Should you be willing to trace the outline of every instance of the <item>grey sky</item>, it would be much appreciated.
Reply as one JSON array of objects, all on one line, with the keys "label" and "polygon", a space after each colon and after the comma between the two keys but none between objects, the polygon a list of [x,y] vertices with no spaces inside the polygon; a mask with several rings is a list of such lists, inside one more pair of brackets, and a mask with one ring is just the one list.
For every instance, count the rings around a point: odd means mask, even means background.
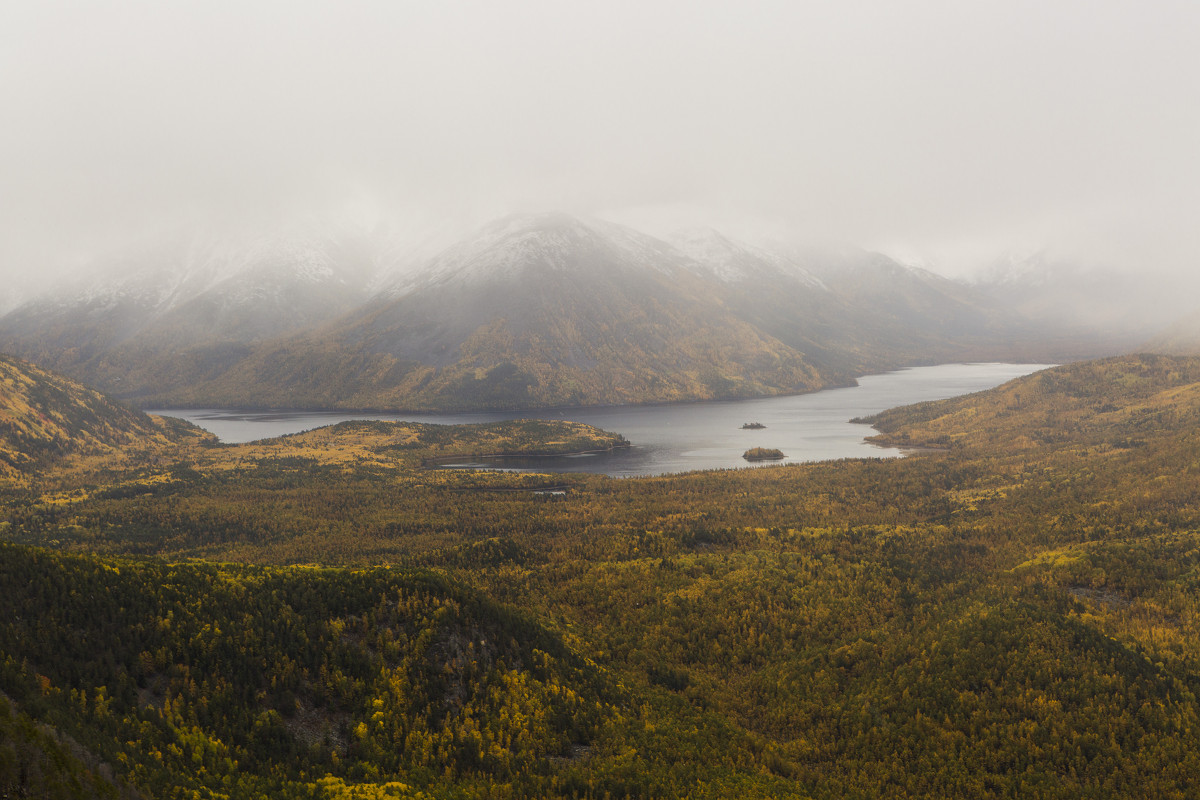
[{"label": "grey sky", "polygon": [[251,229],[300,214],[382,216],[396,229],[550,208],[629,219],[671,207],[811,238],[834,239],[927,255],[949,272],[1004,248],[1048,245],[1065,254],[1136,268],[1192,272],[1200,245],[1200,2],[908,2],[876,0],[749,2],[156,2],[12,0],[0,5],[0,270],[10,286],[27,283],[55,267],[180,226],[202,224]]}]

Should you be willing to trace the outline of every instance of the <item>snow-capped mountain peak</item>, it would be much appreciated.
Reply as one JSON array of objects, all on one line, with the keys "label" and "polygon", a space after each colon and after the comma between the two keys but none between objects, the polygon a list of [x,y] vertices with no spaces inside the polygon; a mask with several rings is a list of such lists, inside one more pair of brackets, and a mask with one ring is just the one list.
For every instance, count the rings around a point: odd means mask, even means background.
[{"label": "snow-capped mountain peak", "polygon": [[395,298],[423,287],[445,285],[470,285],[512,279],[527,272],[563,273],[605,269],[646,269],[668,274],[677,269],[682,256],[666,243],[617,224],[596,220],[585,220],[558,212],[552,213],[510,215],[482,227],[428,259],[420,268],[398,276],[381,293]]}]

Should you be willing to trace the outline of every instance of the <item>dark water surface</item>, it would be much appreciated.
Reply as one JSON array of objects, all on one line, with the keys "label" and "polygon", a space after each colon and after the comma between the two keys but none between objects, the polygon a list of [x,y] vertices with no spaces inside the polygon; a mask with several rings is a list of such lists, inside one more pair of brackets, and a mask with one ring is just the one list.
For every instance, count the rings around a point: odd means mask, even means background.
[{"label": "dark water surface", "polygon": [[[223,442],[238,443],[289,434],[353,419],[389,420],[447,424],[484,422],[521,418],[576,420],[624,435],[635,446],[606,454],[530,459],[505,459],[496,463],[451,465],[564,472],[594,472],[617,476],[641,476],[697,470],[748,466],[741,453],[754,446],[781,449],[788,463],[855,457],[896,457],[900,450],[876,447],[863,440],[875,432],[868,427],[849,423],[849,419],[920,401],[946,398],[983,390],[1049,366],[1040,364],[974,363],[913,368],[859,378],[859,386],[826,390],[810,394],[737,401],[576,409],[438,414],[395,414],[295,411],[242,411],[215,408],[149,412],[183,418],[217,435]],[[766,429],[744,431],[742,424],[760,422]]]}]

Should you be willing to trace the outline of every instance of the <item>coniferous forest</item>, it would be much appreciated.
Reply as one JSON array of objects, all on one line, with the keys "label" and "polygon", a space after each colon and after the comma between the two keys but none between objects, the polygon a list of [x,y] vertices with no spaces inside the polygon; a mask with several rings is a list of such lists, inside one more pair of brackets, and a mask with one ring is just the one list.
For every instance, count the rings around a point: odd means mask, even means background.
[{"label": "coniferous forest", "polygon": [[1141,355],[1059,366],[975,395],[893,410],[869,419],[881,440],[914,448],[908,459],[839,461],[634,479],[435,469],[449,455],[564,452],[625,446],[620,436],[573,423],[523,422],[454,427],[357,422],[245,445],[224,445],[189,425],[135,413],[79,385],[15,359],[0,359],[0,797],[156,798],[537,798],[541,797],[1054,798],[1195,797],[1200,752],[1200,358]]}]

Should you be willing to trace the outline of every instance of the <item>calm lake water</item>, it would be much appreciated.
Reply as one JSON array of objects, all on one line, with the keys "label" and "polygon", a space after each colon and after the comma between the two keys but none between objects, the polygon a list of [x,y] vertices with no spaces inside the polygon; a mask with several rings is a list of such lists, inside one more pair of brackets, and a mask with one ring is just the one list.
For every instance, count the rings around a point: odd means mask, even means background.
[{"label": "calm lake water", "polygon": [[[566,472],[593,472],[625,477],[643,476],[695,470],[748,467],[741,453],[756,445],[784,451],[786,463],[860,457],[897,457],[900,450],[876,447],[863,440],[874,430],[848,420],[898,406],[981,391],[1049,366],[1041,364],[973,363],[912,368],[860,378],[858,386],[800,395],[738,401],[577,409],[439,414],[389,414],[297,411],[243,411],[223,409],[166,410],[149,412],[183,418],[217,435],[222,442],[239,443],[283,435],[354,419],[389,420],[447,424],[483,422],[522,418],[575,420],[620,433],[634,445],[629,449],[603,454],[532,459],[511,459],[483,464],[461,464],[449,466]],[[767,426],[759,430],[745,430],[740,427],[750,421]]]}]

